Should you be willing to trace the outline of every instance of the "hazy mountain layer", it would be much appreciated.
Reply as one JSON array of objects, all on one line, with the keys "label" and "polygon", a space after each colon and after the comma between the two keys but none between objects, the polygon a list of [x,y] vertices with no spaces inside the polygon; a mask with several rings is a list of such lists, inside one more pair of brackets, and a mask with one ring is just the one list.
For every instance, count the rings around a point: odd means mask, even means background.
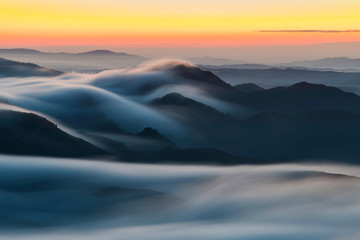
[{"label": "hazy mountain layer", "polygon": [[324,84],[337,87],[345,87],[359,89],[360,87],[360,73],[351,73],[331,71],[321,71],[300,69],[288,68],[284,69],[280,68],[252,69],[253,68],[243,69],[230,68],[208,67],[203,68],[210,71],[211,71],[227,82],[233,84],[233,85],[247,83],[253,83],[264,87],[287,86],[304,81],[317,84]]},{"label": "hazy mountain layer", "polygon": [[360,71],[360,59],[349,58],[345,57],[337,57],[333,58],[327,58],[315,60],[299,61],[292,62],[283,64],[285,66],[300,66],[314,68],[330,68],[342,70],[356,70]]},{"label": "hazy mountain layer", "polygon": [[[360,110],[360,96],[333,87],[303,82],[287,87],[264,89],[252,84],[242,85],[234,87],[228,84],[211,72],[202,70],[186,62],[171,60],[151,62],[131,68],[107,71],[97,74],[65,74],[57,77],[45,78],[3,78],[0,82],[0,98],[7,108],[20,107],[36,114],[40,113],[75,132],[79,132],[91,142],[102,149],[115,160],[131,161],[233,164],[293,161],[300,161],[306,158],[319,159],[325,158],[337,161],[359,163],[360,152],[357,148],[359,143],[360,129],[358,125]],[[96,52],[96,54],[114,54],[106,52]]]},{"label": "hazy mountain layer", "polygon": [[147,60],[147,58],[125,53],[119,53],[106,50],[97,50],[79,53],[63,53],[65,52],[55,53],[43,52],[30,49],[0,49],[0,57],[17,61],[23,61],[35,63],[50,68],[54,68],[66,72],[99,72],[107,69],[122,68],[136,65]]}]

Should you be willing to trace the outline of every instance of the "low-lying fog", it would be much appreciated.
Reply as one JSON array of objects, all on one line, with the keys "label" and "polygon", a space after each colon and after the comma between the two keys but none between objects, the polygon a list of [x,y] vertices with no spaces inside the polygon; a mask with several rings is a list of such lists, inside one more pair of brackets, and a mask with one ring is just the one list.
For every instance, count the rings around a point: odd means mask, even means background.
[{"label": "low-lying fog", "polygon": [[359,239],[360,205],[360,168],[352,166],[318,165],[277,165],[224,167],[127,164],[81,160],[7,156],[1,155],[0,160],[0,235],[5,239],[91,239],[117,239],[128,240],[145,239],[149,240],[174,239],[268,239],[302,239],[334,239]]}]

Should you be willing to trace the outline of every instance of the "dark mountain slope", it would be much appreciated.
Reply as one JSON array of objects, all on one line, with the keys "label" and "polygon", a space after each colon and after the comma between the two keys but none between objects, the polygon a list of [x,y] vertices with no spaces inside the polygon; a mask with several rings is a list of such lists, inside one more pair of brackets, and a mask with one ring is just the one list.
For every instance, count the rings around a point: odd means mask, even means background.
[{"label": "dark mountain slope", "polygon": [[0,58],[0,77],[22,77],[43,76],[56,76],[62,74],[62,72],[52,69],[44,68],[34,64],[28,63],[24,63],[13,61],[8,60]]},{"label": "dark mountain slope", "polygon": [[180,64],[167,69],[170,72],[177,76],[208,84],[218,87],[226,89],[232,89],[232,86],[226,83],[217,76],[211,72],[209,71],[205,71],[199,68],[192,66],[188,66],[183,64]]},{"label": "dark mountain slope", "polygon": [[155,99],[151,104],[151,106],[164,113],[185,125],[189,132],[191,132],[192,136],[187,142],[187,146],[198,147],[213,147],[217,146],[218,136],[224,135],[223,128],[236,124],[237,120],[226,114],[220,112],[208,106],[185,97],[177,93],[170,93],[161,98]]},{"label": "dark mountain slope", "polygon": [[105,152],[83,140],[70,135],[62,131],[53,123],[44,118],[31,113],[27,113],[4,110],[0,110],[0,152],[5,154],[28,155],[50,156],[65,157],[86,157],[106,154]]},{"label": "dark mountain slope", "polygon": [[161,110],[174,113],[171,115],[175,116],[175,114],[178,118],[188,122],[197,122],[204,125],[210,124],[211,122],[215,122],[231,120],[233,118],[230,116],[222,113],[206,105],[185,97],[180,94],[176,93],[169,93],[163,97],[155,99],[151,102],[151,106],[155,107]]},{"label": "dark mountain slope", "polygon": [[360,112],[360,97],[352,93],[345,92],[337,88],[317,84],[313,84],[302,82],[288,87],[279,87],[261,91],[251,92],[243,94],[238,94],[235,100],[238,103],[245,106],[253,108],[260,111],[286,113],[302,113],[328,109],[346,110],[349,111]]},{"label": "dark mountain slope", "polygon": [[[321,102],[321,97],[313,103],[311,98],[325,90],[330,92],[329,96],[333,97],[340,93],[341,97],[335,101],[339,103],[345,93],[344,103],[349,104],[354,103],[353,96],[339,90],[320,85],[313,86],[305,83],[301,83],[288,88],[281,88],[270,91],[271,98],[261,98],[257,94],[255,100],[260,98],[259,103],[271,110],[288,110],[282,113],[263,112],[242,120],[237,120],[200,103],[177,94],[170,94],[160,99],[153,100],[153,106],[184,123],[193,136],[187,143],[187,147],[209,147],[225,151],[243,157],[270,160],[277,163],[279,159],[298,160],[306,158],[341,160],[345,162],[355,162],[360,163],[360,151],[358,147],[360,143],[360,113],[341,110],[344,105],[331,105],[332,102],[326,104]],[[299,90],[305,98],[298,99],[296,94]],[[278,99],[271,100],[273,97],[273,91],[277,91],[274,96],[282,96]],[[294,110],[295,102],[301,105]],[[305,105],[306,96],[311,100]],[[253,93],[262,93],[268,90]],[[341,106],[338,110],[335,106]],[[291,101],[289,105],[286,101]],[[281,95],[284,90],[285,94]],[[290,110],[286,109],[290,106]]]}]

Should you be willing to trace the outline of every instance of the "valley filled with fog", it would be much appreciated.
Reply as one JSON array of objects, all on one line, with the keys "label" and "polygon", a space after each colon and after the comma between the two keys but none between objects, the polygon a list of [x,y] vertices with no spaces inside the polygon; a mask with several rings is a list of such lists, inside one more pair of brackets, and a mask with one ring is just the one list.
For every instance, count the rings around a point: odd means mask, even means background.
[{"label": "valley filled with fog", "polygon": [[275,165],[253,166],[249,165],[229,167],[130,164],[70,159],[60,159],[25,157],[13,157],[1,155],[0,159],[1,173],[0,224],[0,235],[7,239],[250,239],[358,239],[360,233],[358,228],[359,214],[359,182],[360,168],[351,166],[331,165]]},{"label": "valley filled with fog", "polygon": [[309,239],[354,240],[360,237],[358,227],[360,208],[359,182],[360,172],[360,96],[356,94],[357,73],[333,72],[298,69],[258,69],[259,66],[198,66],[184,60],[151,60],[132,67],[88,73],[63,72],[32,64],[0,59],[0,236],[9,239],[238,239]]}]

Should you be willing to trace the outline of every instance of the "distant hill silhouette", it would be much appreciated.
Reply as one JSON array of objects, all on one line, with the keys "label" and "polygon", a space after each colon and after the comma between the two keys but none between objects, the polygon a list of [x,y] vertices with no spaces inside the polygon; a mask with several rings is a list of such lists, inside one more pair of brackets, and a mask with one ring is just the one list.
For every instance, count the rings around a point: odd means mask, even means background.
[{"label": "distant hill silhouette", "polygon": [[347,69],[358,69],[360,72],[360,59],[349,58],[345,57],[337,57],[333,58],[327,58],[315,60],[299,61],[297,61],[289,63],[282,64],[282,65],[287,66],[299,66],[315,68],[325,68],[342,69],[346,70]]},{"label": "distant hill silhouette", "polygon": [[23,48],[22,48],[16,48],[12,49],[0,49],[0,54],[45,54],[47,53],[36,50]]},{"label": "distant hill silhouette", "polygon": [[11,59],[15,61],[30,62],[49,68],[53,68],[65,72],[81,72],[79,73],[87,72],[91,73],[103,71],[107,69],[114,69],[135,66],[149,59],[148,58],[140,56],[119,52],[120,53],[107,50],[96,50],[77,53],[55,52],[43,52],[31,49],[0,49],[0,58]]},{"label": "distant hill silhouette", "polygon": [[124,56],[135,57],[135,55],[130,55],[126,53],[119,53],[107,50],[94,50],[92,51],[77,53],[77,55],[90,56],[119,56]]},{"label": "distant hill silhouette", "polygon": [[360,87],[360,84],[358,80],[360,77],[360,73],[352,72],[320,71],[307,69],[283,68],[272,67],[272,68],[261,69],[251,68],[245,69],[210,67],[203,68],[212,72],[225,81],[233,85],[248,83],[253,83],[262,86],[271,87],[283,85],[284,86],[293,84],[304,81],[312,83],[329,85],[337,87]]}]

